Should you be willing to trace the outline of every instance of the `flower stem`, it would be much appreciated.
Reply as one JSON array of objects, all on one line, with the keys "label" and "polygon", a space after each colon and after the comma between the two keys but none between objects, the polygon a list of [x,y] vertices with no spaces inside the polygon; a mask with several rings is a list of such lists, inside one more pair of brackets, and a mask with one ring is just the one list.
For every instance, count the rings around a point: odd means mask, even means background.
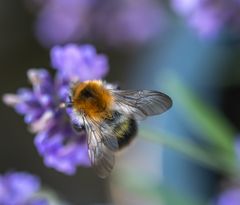
[{"label": "flower stem", "polygon": [[200,134],[203,137],[208,140],[208,142],[218,147],[221,151],[226,153],[228,155],[235,155],[234,150],[234,138],[236,131],[229,121],[214,107],[209,105],[188,87],[179,77],[176,73],[168,71],[166,78],[169,79],[168,84],[166,84],[166,90],[170,93],[173,98],[174,103],[175,111],[182,116],[186,124],[188,124],[190,129],[196,133]]},{"label": "flower stem", "polygon": [[154,130],[154,132],[152,128],[146,128],[146,127],[140,130],[140,137],[145,140],[146,140],[155,144],[159,144],[177,151],[198,162],[209,168],[213,169],[213,170],[221,172],[230,176],[232,176],[236,174],[235,160],[233,159],[215,152],[215,150],[211,150],[211,151],[203,149],[198,145],[185,138],[181,138],[165,133],[159,133],[158,131]]}]

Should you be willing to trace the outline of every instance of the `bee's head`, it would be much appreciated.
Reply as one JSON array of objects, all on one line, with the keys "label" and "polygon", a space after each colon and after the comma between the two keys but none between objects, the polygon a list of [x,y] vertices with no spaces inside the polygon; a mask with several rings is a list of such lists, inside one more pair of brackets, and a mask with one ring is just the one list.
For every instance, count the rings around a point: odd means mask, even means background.
[{"label": "bee's head", "polygon": [[77,111],[87,113],[86,115],[90,116],[95,118],[97,114],[106,112],[106,110],[110,110],[113,99],[110,93],[104,86],[101,81],[93,80],[94,81],[89,81],[81,82],[75,85],[72,89],[70,95],[71,96],[66,104],[66,107],[71,107],[73,108]]}]

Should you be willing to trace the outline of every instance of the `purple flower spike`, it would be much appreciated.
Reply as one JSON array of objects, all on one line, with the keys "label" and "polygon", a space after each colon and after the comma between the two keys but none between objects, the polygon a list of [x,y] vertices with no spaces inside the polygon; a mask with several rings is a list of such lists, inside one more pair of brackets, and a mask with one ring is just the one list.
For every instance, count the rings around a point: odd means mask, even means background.
[{"label": "purple flower spike", "polygon": [[39,191],[40,187],[40,182],[38,178],[37,177],[27,173],[23,172],[9,172],[4,175],[0,176],[0,204],[3,205],[48,205],[48,203],[46,199],[38,198],[36,198],[35,194]]},{"label": "purple flower spike", "polygon": [[64,77],[69,79],[73,81],[83,81],[87,80],[100,79],[106,75],[109,69],[108,66],[108,61],[106,56],[102,54],[96,54],[96,50],[93,46],[89,45],[85,45],[80,47],[73,44],[70,44],[64,47],[55,46],[51,51],[52,66],[58,70]]},{"label": "purple flower spike", "polygon": [[39,41],[44,45],[49,47],[57,44],[62,43],[75,42],[87,35],[89,28],[90,23],[86,23],[90,17],[89,14],[92,4],[92,0],[48,0],[44,3],[42,3],[42,8],[37,16],[36,25],[35,32],[36,30],[36,35]]},{"label": "purple flower spike", "polygon": [[94,47],[89,45],[81,46],[71,44],[64,47],[57,46],[51,50],[51,60],[54,67],[57,71],[55,78],[53,79],[46,69],[31,69],[27,72],[28,78],[32,85],[32,89],[24,88],[18,90],[17,94],[5,94],[3,97],[3,101],[8,105],[14,107],[17,112],[24,116],[24,120],[29,126],[30,130],[36,134],[34,142],[40,155],[44,158],[44,162],[47,167],[53,168],[59,171],[70,175],[75,173],[78,166],[88,167],[91,165],[88,154],[88,150],[85,133],[78,133],[72,128],[69,115],[67,110],[61,108],[62,103],[66,102],[68,94],[68,90],[73,81],[81,81],[85,80],[98,79],[104,76],[108,70],[107,58],[103,55],[97,55]]},{"label": "purple flower spike", "polygon": [[[79,164],[88,168],[91,164],[88,155],[88,149],[86,141],[86,137],[84,134],[78,135],[74,132],[70,126],[70,124],[65,124],[66,127],[62,126],[55,126],[45,132],[42,132],[37,135],[35,139],[35,144],[37,148],[39,153],[44,156],[44,162],[46,166],[54,168],[59,171],[69,175],[75,174],[76,169]],[[51,136],[51,138],[48,137]]]},{"label": "purple flower spike", "polygon": [[154,0],[126,0],[116,1],[106,0],[103,2],[99,2],[98,8],[100,8],[96,10],[95,18],[93,20],[93,30],[96,31],[92,34],[94,38],[103,40],[106,44],[110,44],[110,46],[119,47],[125,45],[129,45],[134,46],[143,44],[153,39],[163,30],[164,30],[166,18],[160,3]]},{"label": "purple flower spike", "polygon": [[239,32],[240,31],[239,22],[240,18],[239,14],[240,10],[240,5],[238,0],[227,0],[229,1],[223,0],[172,0],[172,6],[177,13],[186,18],[190,26],[196,29],[201,37],[215,37],[220,31],[226,27],[230,28],[231,30]]},{"label": "purple flower spike", "polygon": [[3,100],[6,104],[14,107],[16,111],[24,116],[24,121],[29,125],[32,132],[37,132],[42,130],[46,128],[51,124],[54,119],[54,115],[56,103],[53,95],[54,91],[53,81],[47,71],[43,69],[30,69],[28,72],[28,77],[33,86],[32,90],[26,88],[22,88],[18,90],[17,94],[8,94],[4,95]]},{"label": "purple flower spike", "polygon": [[43,2],[39,2],[39,0],[26,0],[33,5],[35,4],[39,8],[35,27],[36,35],[41,44],[47,47],[73,42],[80,42],[84,40],[95,40],[103,42],[107,45],[118,47],[127,46],[136,46],[147,42],[157,36],[164,26],[165,19],[165,14],[163,11],[161,2],[154,0],[123,0],[119,1],[105,0],[47,0]]}]

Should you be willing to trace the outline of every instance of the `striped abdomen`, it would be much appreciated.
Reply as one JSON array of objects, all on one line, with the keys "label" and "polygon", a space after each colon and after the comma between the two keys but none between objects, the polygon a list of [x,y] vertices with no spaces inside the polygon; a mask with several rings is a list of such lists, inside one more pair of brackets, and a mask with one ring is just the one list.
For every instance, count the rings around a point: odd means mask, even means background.
[{"label": "striped abdomen", "polygon": [[129,144],[134,137],[136,136],[137,132],[137,124],[136,120],[128,116],[122,114],[116,111],[114,111],[111,119],[106,119],[105,122],[117,138],[119,147],[120,149]]}]

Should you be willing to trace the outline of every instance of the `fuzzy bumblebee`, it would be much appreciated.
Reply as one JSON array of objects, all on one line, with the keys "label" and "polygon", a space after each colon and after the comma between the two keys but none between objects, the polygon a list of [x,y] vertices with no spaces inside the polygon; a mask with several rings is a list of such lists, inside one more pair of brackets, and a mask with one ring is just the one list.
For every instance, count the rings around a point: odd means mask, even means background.
[{"label": "fuzzy bumblebee", "polygon": [[103,178],[109,175],[114,165],[114,152],[122,148],[131,142],[132,139],[136,136],[137,130],[137,120],[143,120],[148,116],[160,114],[169,109],[172,105],[172,101],[170,97],[163,93],[157,91],[143,90],[122,90],[116,89],[116,87],[102,81],[95,80],[89,81],[75,83],[70,90],[69,95],[69,101],[64,106],[72,108],[73,114],[73,127],[78,131],[85,130],[87,134],[89,155],[92,165],[96,168],[98,175]]}]

